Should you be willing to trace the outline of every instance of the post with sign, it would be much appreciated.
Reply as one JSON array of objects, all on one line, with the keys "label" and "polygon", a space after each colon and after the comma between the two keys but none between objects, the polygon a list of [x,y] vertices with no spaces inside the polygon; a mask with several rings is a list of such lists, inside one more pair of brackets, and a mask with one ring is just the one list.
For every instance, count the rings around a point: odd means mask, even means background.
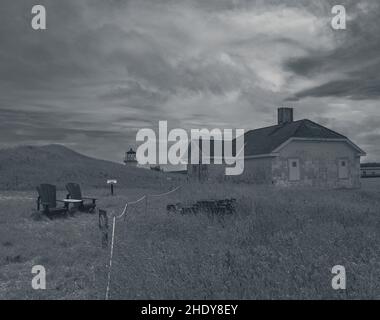
[{"label": "post with sign", "polygon": [[115,183],[116,185],[117,181],[116,179],[109,179],[111,180],[107,180],[107,184],[111,185],[110,186],[111,192],[112,197],[114,194],[114,185]]}]

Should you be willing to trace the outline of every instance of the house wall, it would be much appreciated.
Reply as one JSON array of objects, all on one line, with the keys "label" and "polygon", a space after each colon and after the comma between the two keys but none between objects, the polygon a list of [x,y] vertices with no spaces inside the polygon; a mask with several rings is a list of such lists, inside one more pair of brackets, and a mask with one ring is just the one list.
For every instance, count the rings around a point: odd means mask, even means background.
[{"label": "house wall", "polygon": [[230,177],[235,180],[247,183],[264,184],[272,184],[272,157],[264,157],[266,158],[261,158],[245,159],[244,166],[244,170],[242,174],[238,176]]},{"label": "house wall", "polygon": [[[342,142],[328,142],[306,141],[292,141],[279,152],[279,156],[272,159],[272,177],[274,185],[289,186],[302,186],[325,187],[336,188],[345,187],[347,188],[360,187],[360,157],[358,157],[356,151],[346,143]],[[289,158],[294,158],[299,159],[300,169],[300,181],[289,181]],[[346,159],[348,167],[348,179],[338,179],[338,159]]]},{"label": "house wall", "polygon": [[[217,181],[220,182],[227,180],[231,180],[236,182],[255,183],[259,184],[272,183],[272,159],[269,157],[265,158],[246,159],[244,163],[244,170],[241,175],[231,176],[225,176],[225,165],[214,164],[204,165],[205,170],[201,171],[201,180]],[[189,165],[188,168],[188,176],[193,179],[199,179],[199,165]]]},{"label": "house wall", "polygon": [[195,165],[188,165],[187,168],[187,173],[188,177],[190,180],[201,181],[214,181],[221,182],[225,180],[225,165],[209,164],[204,164],[202,165],[199,164]]},{"label": "house wall", "polygon": [[[207,181],[221,181],[229,180],[240,182],[260,184],[272,184],[280,186],[305,186],[326,188],[351,188],[360,187],[360,157],[358,157],[356,151],[346,143],[342,142],[293,141],[287,145],[279,152],[279,156],[262,158],[246,159],[244,165],[244,171],[241,175],[235,176],[225,176],[225,166],[213,164],[203,165],[203,168],[198,165],[194,166],[192,165],[188,166],[188,176],[192,179]],[[300,173],[300,179],[297,181],[289,181],[289,159],[299,159]],[[338,179],[338,159],[345,159],[348,167],[348,179]],[[199,174],[199,168],[202,172]]]}]

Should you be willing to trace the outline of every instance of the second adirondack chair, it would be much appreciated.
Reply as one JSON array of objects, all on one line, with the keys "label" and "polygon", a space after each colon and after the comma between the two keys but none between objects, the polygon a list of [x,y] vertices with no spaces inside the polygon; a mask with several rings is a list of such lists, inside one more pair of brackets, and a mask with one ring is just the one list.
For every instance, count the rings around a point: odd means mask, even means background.
[{"label": "second adirondack chair", "polygon": [[[83,200],[81,203],[74,204],[74,207],[78,209],[80,211],[92,213],[95,211],[96,203],[97,198],[89,197],[83,197],[82,194],[81,189],[79,184],[75,183],[66,183],[66,188],[68,192],[68,198],[72,199]],[[85,203],[85,200],[90,200],[90,203]]]}]

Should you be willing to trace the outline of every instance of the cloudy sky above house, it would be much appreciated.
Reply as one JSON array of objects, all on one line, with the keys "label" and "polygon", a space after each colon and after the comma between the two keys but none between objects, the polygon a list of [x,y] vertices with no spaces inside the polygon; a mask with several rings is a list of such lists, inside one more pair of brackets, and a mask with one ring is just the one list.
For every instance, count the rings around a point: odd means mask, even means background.
[{"label": "cloudy sky above house", "polygon": [[[167,120],[171,128],[238,128],[251,129],[274,124],[276,120],[276,108],[283,105],[295,107],[295,119],[308,118],[346,135],[368,153],[367,160],[380,160],[380,3],[376,0],[329,1],[229,0],[149,0],[41,0],[37,1],[17,0],[2,0],[0,14],[0,147],[30,144],[60,143],[85,154],[115,161],[122,161],[124,151],[135,144],[136,131],[141,128],[158,128],[158,120]],[[47,11],[47,31],[36,31],[31,28],[31,8],[36,4],[43,4]],[[331,29],[331,9],[334,4],[344,4],[348,14],[346,31]]]}]

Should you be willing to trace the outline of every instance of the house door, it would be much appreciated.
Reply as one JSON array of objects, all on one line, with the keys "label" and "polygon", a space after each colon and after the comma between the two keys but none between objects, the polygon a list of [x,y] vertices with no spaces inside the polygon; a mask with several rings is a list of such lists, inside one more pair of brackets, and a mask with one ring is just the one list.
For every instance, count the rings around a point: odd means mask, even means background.
[{"label": "house door", "polygon": [[295,181],[300,180],[300,174],[299,159],[289,159],[288,165],[289,167],[289,180],[291,181]]},{"label": "house door", "polygon": [[348,177],[348,160],[346,159],[339,159],[338,162],[338,175],[339,179],[347,179]]}]

